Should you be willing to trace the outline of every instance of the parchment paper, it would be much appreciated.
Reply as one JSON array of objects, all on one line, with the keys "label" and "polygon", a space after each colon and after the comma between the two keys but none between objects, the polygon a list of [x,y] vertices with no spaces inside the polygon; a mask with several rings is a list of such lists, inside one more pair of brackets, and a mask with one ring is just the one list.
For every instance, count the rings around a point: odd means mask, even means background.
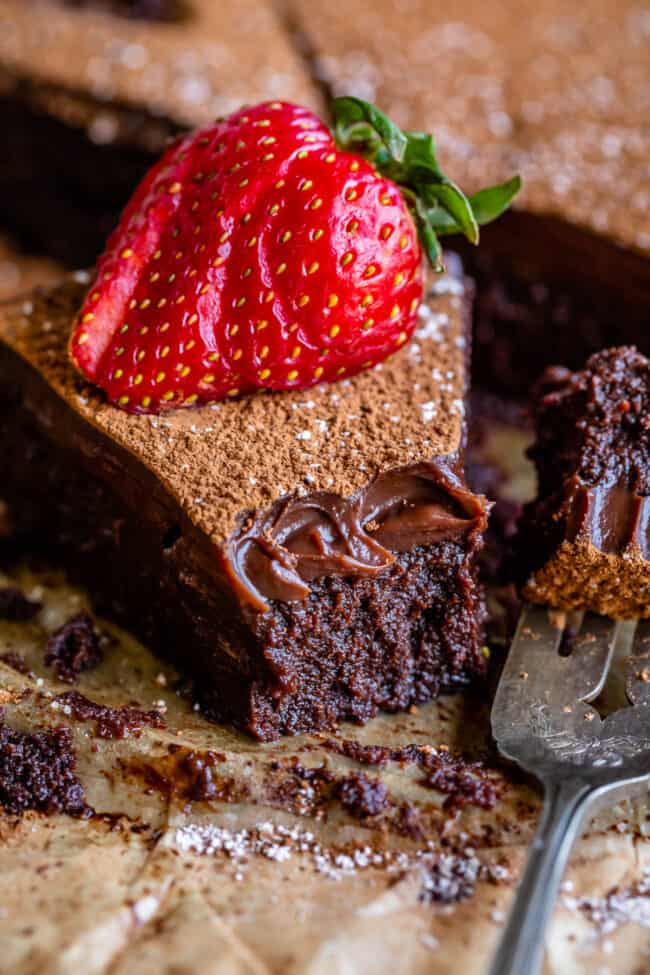
[{"label": "parchment paper", "polygon": [[[79,678],[76,689],[97,703],[164,710],[166,728],[143,727],[140,736],[111,741],[94,736],[93,723],[76,721],[55,699],[70,686],[56,681],[42,660],[47,636],[86,605],[86,597],[56,573],[18,569],[0,582],[17,584],[44,607],[33,623],[0,623],[0,653],[22,653],[31,674],[22,674],[0,662],[0,696],[8,723],[29,729],[65,724],[72,728],[77,755],[77,772],[95,815],[88,819],[32,814],[0,817],[0,971],[21,975],[99,975],[284,973],[302,975],[365,973],[482,973],[499,934],[540,807],[535,787],[489,758],[500,795],[492,811],[469,806],[456,813],[444,807],[445,796],[421,785],[422,773],[411,765],[368,768],[332,752],[321,737],[301,737],[262,746],[230,729],[207,722],[178,691],[177,675],[122,631],[103,620],[104,660]],[[576,849],[551,930],[545,971],[554,975],[631,975],[650,971],[650,845],[647,806],[625,802],[600,817]],[[406,715],[380,716],[365,727],[341,726],[340,737],[380,745],[426,744],[475,757],[488,752],[489,695],[485,689],[477,695],[449,697]],[[384,783],[393,811],[407,803],[418,829],[381,816],[359,821],[333,796],[322,804],[307,778],[297,783],[290,762],[295,755],[301,769],[325,765],[335,778],[360,770]],[[206,760],[221,797],[199,802],[174,786],[170,768],[198,768]],[[526,490],[527,471],[508,433],[497,430],[488,449],[512,454],[514,492]]]}]

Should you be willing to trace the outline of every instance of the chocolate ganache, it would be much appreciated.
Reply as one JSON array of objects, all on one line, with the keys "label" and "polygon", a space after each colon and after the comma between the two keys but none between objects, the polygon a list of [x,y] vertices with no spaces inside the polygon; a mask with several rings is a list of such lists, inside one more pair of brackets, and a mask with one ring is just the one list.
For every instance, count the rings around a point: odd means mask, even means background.
[{"label": "chocolate ganache", "polygon": [[586,486],[575,476],[567,486],[564,507],[566,511],[566,540],[572,542],[579,538],[587,538],[594,547],[605,554],[620,555],[631,546],[637,549],[644,559],[650,559],[650,497],[640,495],[625,487],[614,485],[604,485]]},{"label": "chocolate ganache", "polygon": [[261,612],[269,611],[268,600],[300,600],[310,595],[309,582],[325,575],[375,575],[394,561],[396,554],[419,546],[460,537],[471,531],[483,532],[489,507],[483,499],[471,493],[457,472],[457,458],[438,458],[380,474],[367,486],[348,499],[326,492],[317,492],[306,496],[282,499],[265,512],[254,512],[242,517],[239,529],[224,546],[225,570],[239,598]]}]

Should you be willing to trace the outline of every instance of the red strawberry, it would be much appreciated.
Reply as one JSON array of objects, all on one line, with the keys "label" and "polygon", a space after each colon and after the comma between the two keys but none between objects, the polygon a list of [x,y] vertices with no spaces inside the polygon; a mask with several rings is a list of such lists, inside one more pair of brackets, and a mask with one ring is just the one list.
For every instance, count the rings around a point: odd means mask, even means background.
[{"label": "red strawberry", "polygon": [[137,413],[215,401],[259,388],[284,389],[335,380],[376,364],[398,349],[412,334],[422,293],[421,240],[435,264],[439,253],[435,232],[465,231],[473,240],[478,235],[472,205],[481,220],[490,219],[505,207],[514,193],[514,182],[477,195],[472,204],[439,171],[430,137],[402,133],[374,108],[355,99],[339,99],[334,103],[338,144],[355,148],[355,153],[342,150],[324,124],[307,109],[280,102],[265,103],[240,112],[175,142],[138,187],[99,261],[96,279],[86,298],[69,344],[72,359],[85,376],[103,389],[112,402]]}]

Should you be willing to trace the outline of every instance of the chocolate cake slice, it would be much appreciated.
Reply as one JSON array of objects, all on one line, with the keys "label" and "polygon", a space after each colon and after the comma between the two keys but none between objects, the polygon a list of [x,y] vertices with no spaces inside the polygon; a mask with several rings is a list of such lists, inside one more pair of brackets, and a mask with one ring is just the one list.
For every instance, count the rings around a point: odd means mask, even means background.
[{"label": "chocolate cake slice", "polygon": [[103,248],[106,239],[133,190],[170,139],[183,129],[201,125],[246,103],[277,97],[318,108],[318,97],[269,0],[89,0],[0,0],[0,122],[7,137],[0,142],[0,218],[4,229],[11,230],[25,245],[74,267],[85,267]]},{"label": "chocolate cake slice", "polygon": [[522,173],[523,190],[506,216],[482,231],[480,248],[463,253],[467,269],[477,281],[473,379],[497,392],[524,397],[543,367],[558,361],[579,369],[589,354],[605,347],[633,342],[650,355],[647,309],[650,305],[650,203],[647,168],[650,151],[650,126],[647,99],[650,40],[646,20],[636,0],[586,0],[568,11],[562,0],[541,0],[523,11],[519,0],[480,3],[458,0],[451,8],[424,0],[352,0],[347,4],[322,6],[307,0],[287,0],[315,72],[334,94],[356,95],[377,103],[403,128],[436,132],[440,159],[455,171],[463,188],[478,189],[486,171],[504,178],[512,172]]},{"label": "chocolate cake slice", "polygon": [[529,576],[523,593],[527,599],[563,609],[585,609],[619,618],[650,617],[650,362],[633,347],[618,347],[592,355],[583,370],[575,373],[559,367],[549,369],[540,382],[534,404],[537,439],[529,454],[536,464],[539,484],[538,498],[525,509],[519,545]]},{"label": "chocolate cake slice", "polygon": [[109,405],[82,381],[69,362],[65,346],[83,289],[74,281],[5,310],[0,327],[0,479],[15,538],[59,558],[90,589],[100,610],[123,623],[195,680],[196,692],[208,715],[232,721],[261,739],[325,727],[344,717],[364,721],[381,709],[398,710],[464,684],[486,670],[481,645],[482,602],[475,565],[486,520],[486,502],[467,488],[462,471],[470,293],[460,277],[439,279],[424,305],[415,339],[390,360],[349,380],[288,393],[262,394],[163,416],[129,415]]}]

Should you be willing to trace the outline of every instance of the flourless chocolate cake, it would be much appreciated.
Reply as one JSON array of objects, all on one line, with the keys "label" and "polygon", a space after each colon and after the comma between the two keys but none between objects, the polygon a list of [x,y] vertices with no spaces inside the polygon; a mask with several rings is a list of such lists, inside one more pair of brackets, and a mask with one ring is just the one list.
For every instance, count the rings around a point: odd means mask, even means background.
[{"label": "flourless chocolate cake", "polygon": [[108,404],[80,378],[67,357],[66,342],[84,292],[75,281],[12,307],[2,315],[0,351],[2,451],[0,477],[15,537],[58,556],[92,590],[99,608],[121,621],[196,678],[197,693],[210,716],[231,720],[260,738],[323,727],[341,718],[366,719],[380,709],[396,710],[461,685],[486,669],[481,646],[482,603],[474,563],[486,520],[486,505],[463,482],[462,463],[470,293],[460,277],[439,279],[424,306],[414,340],[390,360],[349,380],[300,391],[256,395],[165,416],[129,415]]},{"label": "flourless chocolate cake", "polygon": [[264,0],[29,0],[0,0],[0,118],[4,132],[12,134],[0,144],[0,222],[30,247],[76,268],[88,266],[101,250],[130,194],[169,140],[182,129],[203,124],[242,105],[268,98],[285,98],[317,108],[320,100],[271,3]]},{"label": "flourless chocolate cake", "polygon": [[529,576],[523,595],[528,599],[563,609],[586,609],[619,618],[650,617],[650,362],[633,347],[620,347],[593,354],[582,371],[574,373],[559,367],[548,369],[538,387],[534,403],[537,440],[529,452],[537,467],[539,485],[538,498],[525,509],[518,551]]},{"label": "flourless chocolate cake", "polygon": [[514,171],[522,174],[523,190],[508,215],[483,232],[480,249],[465,251],[466,266],[477,282],[473,377],[496,391],[524,397],[543,366],[557,361],[579,369],[588,354],[604,347],[633,342],[650,355],[647,309],[650,305],[650,201],[646,164],[650,154],[650,126],[647,100],[650,45],[647,16],[635,0],[586,0],[569,10],[563,0],[546,0],[524,8],[518,0],[482,3],[461,0],[450,7],[423,0],[381,0],[323,7],[308,0],[290,0],[294,22],[317,74],[334,94],[346,93],[377,101],[401,127],[435,131],[441,159],[458,174],[461,185],[476,189],[486,172],[503,177]]}]

